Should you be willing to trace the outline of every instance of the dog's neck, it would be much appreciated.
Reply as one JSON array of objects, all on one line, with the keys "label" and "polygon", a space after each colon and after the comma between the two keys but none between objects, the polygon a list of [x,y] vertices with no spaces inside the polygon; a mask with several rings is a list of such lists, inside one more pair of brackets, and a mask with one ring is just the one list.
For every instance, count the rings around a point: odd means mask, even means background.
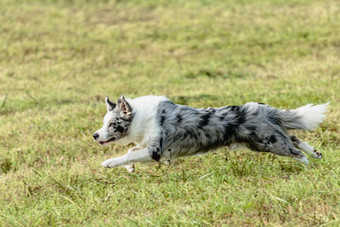
[{"label": "dog's neck", "polygon": [[157,107],[160,102],[168,100],[164,97],[150,96],[145,96],[132,100],[127,100],[132,108],[134,116],[128,131],[128,135],[120,140],[119,143],[123,144],[136,143],[140,147],[145,147],[155,138],[159,135],[160,128],[157,122]]}]

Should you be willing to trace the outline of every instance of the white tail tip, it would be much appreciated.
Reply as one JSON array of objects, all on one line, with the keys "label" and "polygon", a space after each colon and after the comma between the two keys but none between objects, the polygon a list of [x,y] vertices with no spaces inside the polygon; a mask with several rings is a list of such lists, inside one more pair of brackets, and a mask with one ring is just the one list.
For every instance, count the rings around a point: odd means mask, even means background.
[{"label": "white tail tip", "polygon": [[311,130],[317,127],[323,121],[326,116],[325,114],[330,103],[330,102],[318,105],[308,104],[299,108],[295,110],[298,117],[301,117],[300,121],[304,126],[306,129]]}]

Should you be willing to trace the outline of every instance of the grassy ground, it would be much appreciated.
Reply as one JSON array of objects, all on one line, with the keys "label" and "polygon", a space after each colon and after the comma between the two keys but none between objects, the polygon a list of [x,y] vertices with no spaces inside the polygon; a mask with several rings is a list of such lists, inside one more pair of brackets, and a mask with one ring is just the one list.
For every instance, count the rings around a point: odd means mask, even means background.
[{"label": "grassy ground", "polygon": [[[340,226],[340,144],[339,140],[340,76],[340,5],[338,1],[300,0],[244,1],[160,1],[156,0],[134,1],[30,1],[0,0],[0,225],[20,226],[106,224],[125,225],[229,225]],[[324,160],[313,160],[313,167],[306,168],[292,159],[243,150],[235,152],[225,149],[203,156],[184,159],[171,166],[137,166],[136,174],[130,174],[124,169],[103,169],[100,164],[105,159],[116,156],[126,151],[126,147],[115,145],[103,148],[94,143],[90,135],[101,126],[102,117],[105,113],[104,96],[109,95],[113,100],[121,94],[132,97],[149,94],[166,95],[176,102],[197,107],[237,105],[250,101],[263,102],[279,108],[293,108],[310,103],[332,102],[327,118],[320,128],[312,132],[295,132],[299,137],[311,143],[324,153]]]}]

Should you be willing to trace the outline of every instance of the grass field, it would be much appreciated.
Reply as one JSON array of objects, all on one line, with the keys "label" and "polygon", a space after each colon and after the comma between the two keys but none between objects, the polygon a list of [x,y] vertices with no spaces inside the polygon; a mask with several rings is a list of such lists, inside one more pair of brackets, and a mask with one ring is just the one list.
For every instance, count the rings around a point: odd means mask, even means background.
[{"label": "grass field", "polygon": [[[172,1],[159,0],[131,1],[31,0],[27,1],[0,0],[0,226],[106,225],[133,226],[156,225],[225,226],[340,226],[340,94],[340,1],[312,0]],[[148,94],[165,95],[177,103],[200,107],[230,105],[239,105],[249,101],[263,102],[278,108],[294,108],[310,103],[322,103],[331,101],[328,117],[319,129],[311,132],[294,132],[302,139],[316,146],[325,156],[320,160],[310,159],[312,166],[307,168],[292,159],[245,150],[231,151],[225,148],[208,155],[188,158],[171,165],[136,166],[136,173],[130,174],[124,168],[108,169],[101,168],[101,162],[127,151],[127,147],[116,145],[101,147],[94,142],[91,136],[100,127],[106,110],[103,98],[108,94],[113,101],[121,94],[132,98]]]}]

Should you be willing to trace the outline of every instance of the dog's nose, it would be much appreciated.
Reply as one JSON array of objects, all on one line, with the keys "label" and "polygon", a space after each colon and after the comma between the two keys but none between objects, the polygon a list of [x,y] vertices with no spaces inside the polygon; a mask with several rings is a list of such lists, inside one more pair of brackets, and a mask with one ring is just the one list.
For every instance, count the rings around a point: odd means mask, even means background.
[{"label": "dog's nose", "polygon": [[98,140],[96,139],[100,136],[98,135],[100,134],[97,133],[93,134],[93,136],[94,140]]}]

